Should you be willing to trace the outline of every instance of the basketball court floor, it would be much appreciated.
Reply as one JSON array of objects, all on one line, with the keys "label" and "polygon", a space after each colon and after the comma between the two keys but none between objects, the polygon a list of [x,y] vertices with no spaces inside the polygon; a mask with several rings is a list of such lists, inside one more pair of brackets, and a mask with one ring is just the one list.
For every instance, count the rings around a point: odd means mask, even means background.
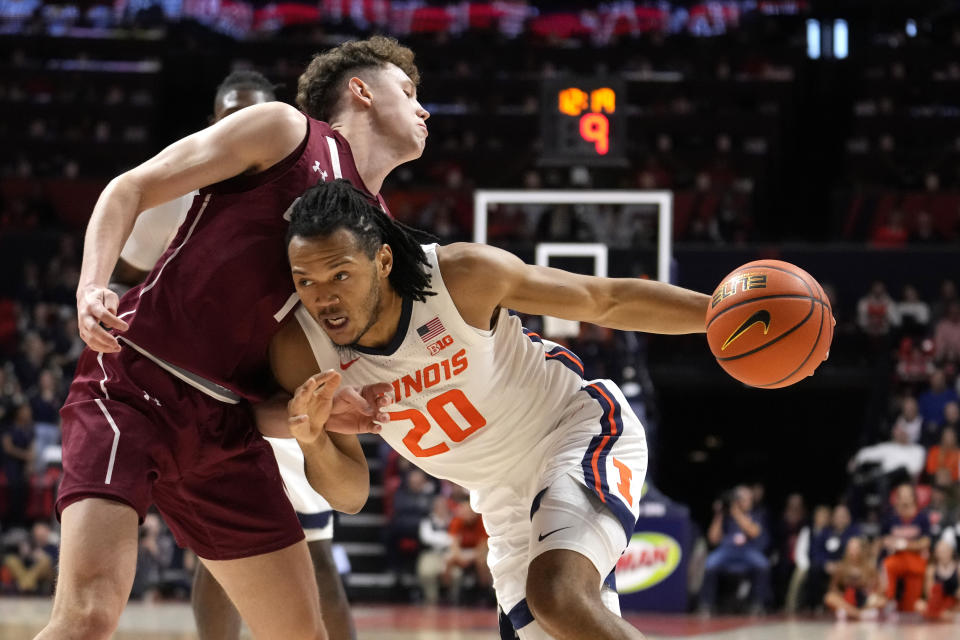
[{"label": "basketball court floor", "polygon": [[[774,617],[765,619],[731,618],[702,619],[695,616],[627,615],[631,622],[643,631],[649,640],[696,637],[706,640],[944,640],[960,638],[960,624],[927,624],[916,621],[904,621],[894,624],[879,622],[866,623],[789,620]],[[353,609],[360,640],[498,640],[494,612],[483,609],[377,606],[358,606]],[[197,640],[189,605],[182,603],[146,604],[131,603],[122,618],[115,640]],[[42,627],[49,614],[51,601],[44,599],[0,598],[0,640],[28,640]]]}]

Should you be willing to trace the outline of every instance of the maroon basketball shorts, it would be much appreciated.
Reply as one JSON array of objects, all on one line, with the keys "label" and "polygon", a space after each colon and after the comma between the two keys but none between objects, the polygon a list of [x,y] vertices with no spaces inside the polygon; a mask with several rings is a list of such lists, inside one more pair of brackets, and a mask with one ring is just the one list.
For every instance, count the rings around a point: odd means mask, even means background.
[{"label": "maroon basketball shorts", "polygon": [[106,498],[131,505],[142,520],[150,506],[155,503],[180,545],[189,548],[204,559],[229,560],[276,551],[303,539],[303,531],[283,488],[279,470],[270,446],[258,433],[249,403],[231,404],[218,401],[172,375],[125,345],[119,353],[101,355],[88,349],[83,352],[62,413],[64,471],[57,504],[58,517],[68,505],[88,497]]}]

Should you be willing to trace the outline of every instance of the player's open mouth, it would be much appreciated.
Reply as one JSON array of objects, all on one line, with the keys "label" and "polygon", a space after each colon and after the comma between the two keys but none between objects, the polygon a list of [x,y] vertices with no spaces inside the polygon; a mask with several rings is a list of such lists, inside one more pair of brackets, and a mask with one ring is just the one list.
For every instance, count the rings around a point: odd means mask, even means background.
[{"label": "player's open mouth", "polygon": [[322,321],[326,329],[333,330],[333,331],[341,329],[345,326],[348,320],[345,316],[338,316],[336,317],[332,317],[324,318]]}]

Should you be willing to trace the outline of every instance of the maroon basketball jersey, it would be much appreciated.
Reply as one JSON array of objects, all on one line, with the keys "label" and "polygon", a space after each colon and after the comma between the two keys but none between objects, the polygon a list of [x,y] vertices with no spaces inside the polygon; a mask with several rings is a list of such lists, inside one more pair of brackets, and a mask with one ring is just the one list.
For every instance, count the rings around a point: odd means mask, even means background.
[{"label": "maroon basketball jersey", "polygon": [[371,202],[386,208],[379,196],[371,196],[360,178],[348,142],[327,124],[308,118],[308,134],[302,143],[290,156],[264,172],[252,175],[241,175],[201,190],[173,241],[142,285],[130,290],[120,301],[119,314],[131,327],[120,336],[150,354],[226,388],[252,401],[262,400],[271,388],[267,355],[269,342],[297,301],[287,260],[285,241],[290,206],[308,188],[319,182],[343,177],[370,195]]}]

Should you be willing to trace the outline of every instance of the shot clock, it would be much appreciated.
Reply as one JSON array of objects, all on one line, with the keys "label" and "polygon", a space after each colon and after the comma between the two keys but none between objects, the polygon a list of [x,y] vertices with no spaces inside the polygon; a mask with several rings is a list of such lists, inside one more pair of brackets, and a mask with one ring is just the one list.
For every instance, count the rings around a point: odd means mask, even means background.
[{"label": "shot clock", "polygon": [[626,165],[625,125],[626,119],[623,101],[627,97],[623,81],[615,78],[595,78],[579,76],[564,76],[543,80],[543,97],[541,102],[543,151],[540,164],[549,165],[583,164],[588,165]]}]

